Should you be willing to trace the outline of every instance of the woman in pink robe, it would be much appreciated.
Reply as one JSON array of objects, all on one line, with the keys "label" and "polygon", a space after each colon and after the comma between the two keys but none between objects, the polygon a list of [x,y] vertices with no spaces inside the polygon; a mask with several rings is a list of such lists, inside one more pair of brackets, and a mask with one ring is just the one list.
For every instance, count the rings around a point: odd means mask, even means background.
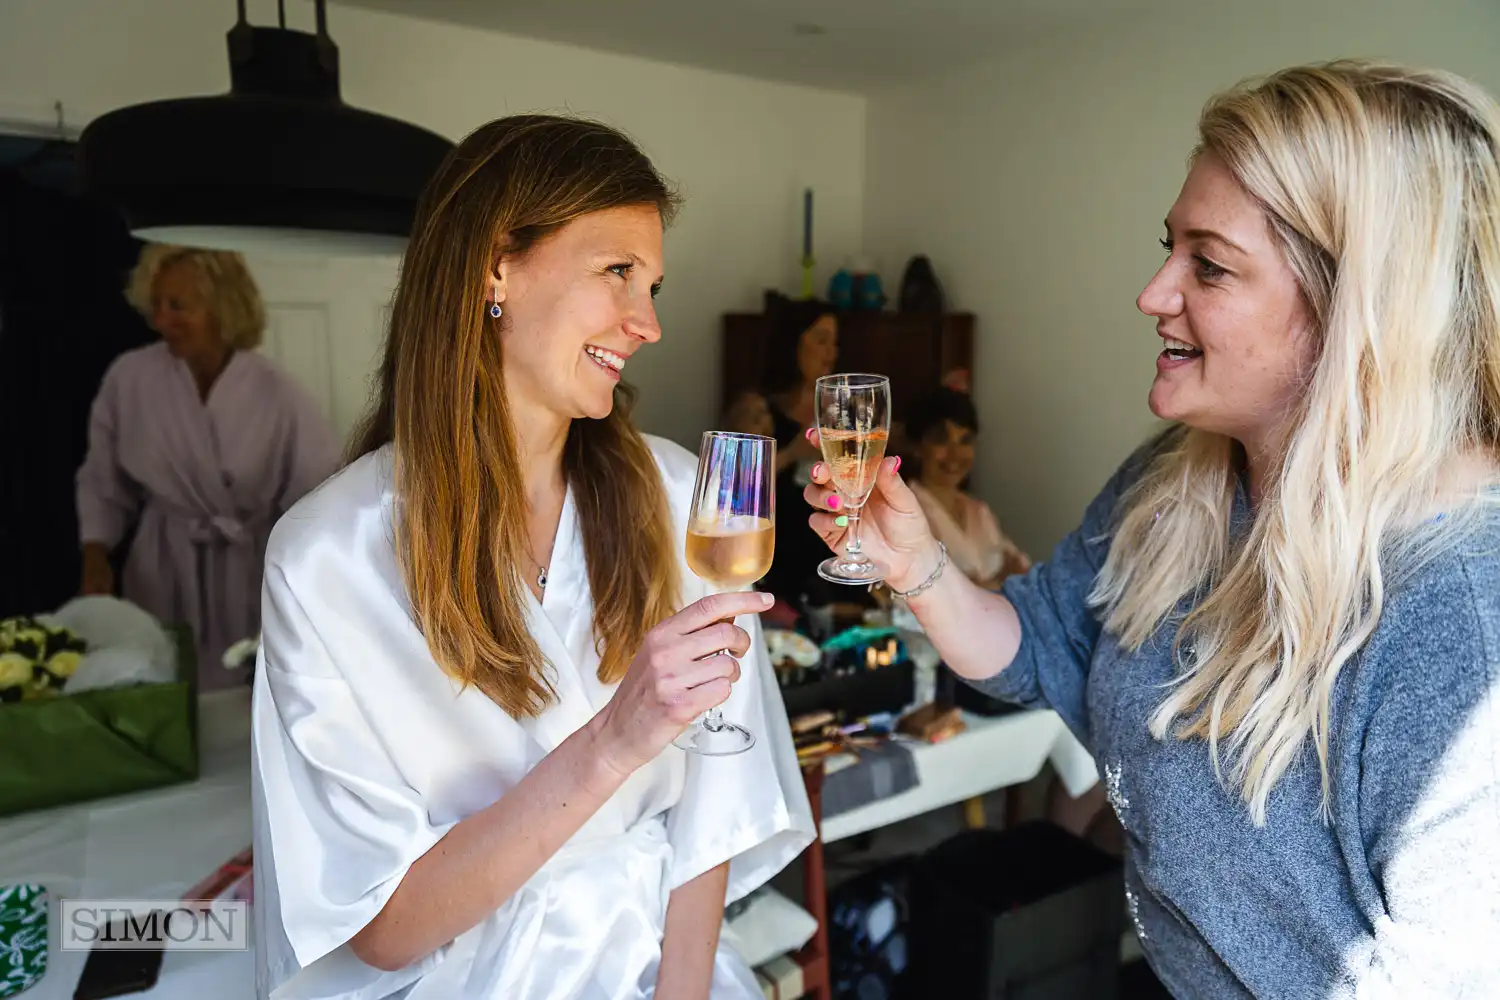
[{"label": "woman in pink robe", "polygon": [[264,308],[240,255],[153,245],[144,250],[127,294],[162,336],[161,342],[120,355],[106,373],[92,409],[88,454],[77,475],[77,502],[83,558],[82,593],[115,593],[109,553],[134,529],[118,592],[165,622],[190,624],[196,638],[200,689],[207,690],[243,683],[248,666],[230,672],[221,663],[228,645],[258,633],[263,559],[270,528],[285,510],[336,470],[337,439],[311,399],[279,368],[256,352],[265,325]]}]

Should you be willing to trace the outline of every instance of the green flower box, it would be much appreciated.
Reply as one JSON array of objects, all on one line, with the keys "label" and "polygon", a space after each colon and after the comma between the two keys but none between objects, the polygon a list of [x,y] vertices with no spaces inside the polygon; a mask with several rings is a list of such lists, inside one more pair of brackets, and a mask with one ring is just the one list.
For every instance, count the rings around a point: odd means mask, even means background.
[{"label": "green flower box", "polygon": [[140,684],[0,705],[0,817],[194,780],[199,776],[196,653],[189,628],[171,628],[178,647],[178,678],[170,683]]}]

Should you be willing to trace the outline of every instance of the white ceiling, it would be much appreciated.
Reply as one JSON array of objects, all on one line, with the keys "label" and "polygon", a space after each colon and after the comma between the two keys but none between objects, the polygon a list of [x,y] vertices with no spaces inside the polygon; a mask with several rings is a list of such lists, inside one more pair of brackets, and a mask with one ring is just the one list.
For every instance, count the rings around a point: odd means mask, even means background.
[{"label": "white ceiling", "polygon": [[[763,78],[861,92],[980,59],[1032,35],[1076,22],[1149,6],[1154,0],[623,0],[339,0],[345,4]],[[330,31],[337,40],[336,12],[330,16]]]}]

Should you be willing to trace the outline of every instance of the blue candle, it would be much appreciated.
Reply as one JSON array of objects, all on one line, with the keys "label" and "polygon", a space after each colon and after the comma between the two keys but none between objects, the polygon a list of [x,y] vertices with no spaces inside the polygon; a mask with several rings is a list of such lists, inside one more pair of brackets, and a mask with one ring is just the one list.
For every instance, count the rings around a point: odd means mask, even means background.
[{"label": "blue candle", "polygon": [[803,259],[810,259],[812,255],[812,233],[813,191],[809,187],[805,190],[804,201],[804,222],[803,245]]}]

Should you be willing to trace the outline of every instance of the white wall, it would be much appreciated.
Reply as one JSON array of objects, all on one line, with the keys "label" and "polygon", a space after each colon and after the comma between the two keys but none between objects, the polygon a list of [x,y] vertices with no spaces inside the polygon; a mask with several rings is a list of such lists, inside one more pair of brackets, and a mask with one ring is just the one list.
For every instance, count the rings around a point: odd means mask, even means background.
[{"label": "white wall", "polygon": [[[328,23],[341,55],[343,97],[351,104],[409,120],[456,139],[489,119],[522,111],[565,110],[601,118],[630,132],[686,197],[686,207],[666,241],[668,279],[659,303],[664,340],[632,361],[630,379],[642,389],[640,421],[645,428],[695,446],[698,432],[715,421],[721,312],[756,308],[763,287],[794,290],[799,278],[801,189],[817,190],[817,249],[825,276],[862,243],[865,100],[856,96],[743,78],[332,5]],[[0,0],[0,115],[44,116],[53,101],[62,100],[70,123],[78,125],[113,107],[142,101],[228,90],[224,35],[235,18],[231,0]],[[348,370],[354,359],[372,355],[376,331],[339,327],[344,342],[331,352],[342,388],[332,410],[345,424],[351,388],[365,376]],[[274,23],[275,3],[251,0],[252,21]],[[311,28],[310,5],[288,4],[293,26]]]},{"label": "white wall", "polygon": [[1177,194],[1204,99],[1243,78],[1302,62],[1350,56],[1384,57],[1440,66],[1471,77],[1500,95],[1500,6],[1481,0],[1343,3],[1315,0],[1294,16],[1278,15],[1270,4],[1172,4],[1152,16],[1093,23],[942,78],[870,95],[865,242],[895,289],[905,260],[917,251],[929,254],[954,306],[978,313],[976,392],[982,423],[978,488],[1020,543],[1040,555],[1076,524],[1084,506],[1121,458],[1155,426],[1145,402],[1158,346],[1152,321],[1135,312],[1133,300],[1160,262],[1161,221]]}]

